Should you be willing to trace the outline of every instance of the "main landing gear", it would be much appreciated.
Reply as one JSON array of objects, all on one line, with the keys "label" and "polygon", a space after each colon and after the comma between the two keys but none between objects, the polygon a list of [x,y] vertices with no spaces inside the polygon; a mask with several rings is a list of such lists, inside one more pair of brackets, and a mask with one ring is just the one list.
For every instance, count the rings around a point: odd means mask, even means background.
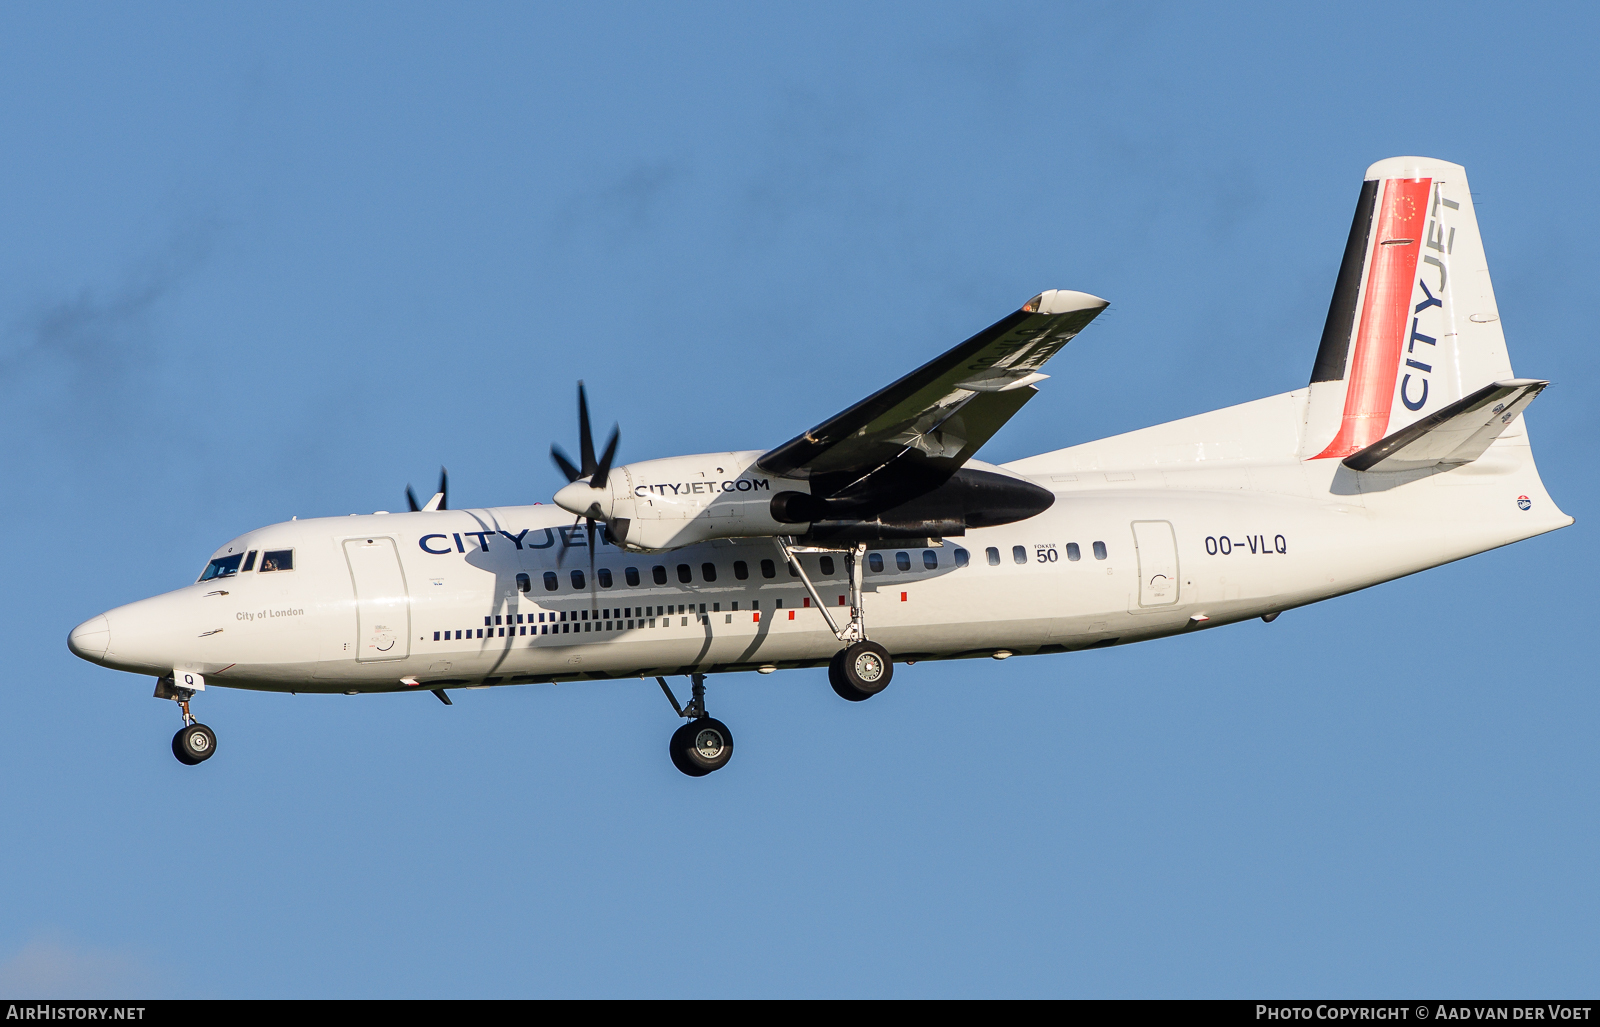
[{"label": "main landing gear", "polygon": [[830,661],[828,671],[830,685],[840,697],[853,702],[863,701],[882,691],[892,680],[893,662],[886,649],[878,643],[863,639],[840,651]]},{"label": "main landing gear", "polygon": [[217,743],[215,734],[209,727],[197,721],[192,715],[189,705],[195,690],[176,686],[172,674],[158,680],[154,697],[171,699],[177,703],[180,709],[184,725],[173,737],[171,745],[174,756],[185,765],[196,765],[210,758],[215,752]]},{"label": "main landing gear", "polygon": [[686,775],[693,777],[704,776],[726,765],[732,756],[733,740],[730,730],[723,723],[707,715],[705,710],[704,687],[705,674],[691,674],[692,698],[686,706],[680,706],[664,678],[657,677],[658,682],[678,715],[689,721],[674,732],[669,743],[669,754],[675,767]]},{"label": "main landing gear", "polygon": [[877,694],[890,684],[893,673],[893,659],[882,645],[867,639],[862,594],[862,561],[867,545],[860,543],[844,551],[848,581],[850,620],[842,629],[836,624],[795,554],[799,552],[831,552],[835,550],[810,549],[793,546],[792,540],[779,537],[775,540],[780,551],[801,579],[828,626],[847,647],[834,655],[829,662],[829,682],[836,694],[849,701],[860,702]]}]

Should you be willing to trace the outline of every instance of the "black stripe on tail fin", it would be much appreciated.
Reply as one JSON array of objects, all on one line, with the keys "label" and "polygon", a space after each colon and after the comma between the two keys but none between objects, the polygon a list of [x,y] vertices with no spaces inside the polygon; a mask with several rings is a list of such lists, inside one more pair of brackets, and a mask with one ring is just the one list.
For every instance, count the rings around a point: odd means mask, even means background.
[{"label": "black stripe on tail fin", "polygon": [[1361,283],[1365,267],[1379,184],[1375,179],[1363,183],[1310,381],[1312,383],[1343,380],[1355,324]]}]

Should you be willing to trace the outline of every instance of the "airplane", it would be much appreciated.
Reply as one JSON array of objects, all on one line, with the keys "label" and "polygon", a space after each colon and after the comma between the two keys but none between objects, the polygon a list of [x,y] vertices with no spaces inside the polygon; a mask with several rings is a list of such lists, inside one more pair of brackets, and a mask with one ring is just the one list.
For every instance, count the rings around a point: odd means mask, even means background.
[{"label": "airplane", "polygon": [[[178,761],[195,766],[216,753],[216,736],[190,709],[207,686],[310,693],[431,692],[448,706],[452,688],[654,677],[682,723],[668,743],[672,764],[693,778],[724,768],[734,751],[731,730],[706,712],[705,679],[715,673],[825,667],[834,692],[857,703],[888,687],[897,663],[1067,653],[1171,636],[1279,614],[1572,524],[1547,493],[1534,463],[1523,412],[1549,383],[1513,375],[1464,168],[1439,159],[1395,156],[1367,168],[1307,387],[997,466],[974,459],[980,447],[1039,391],[1045,363],[1089,325],[1108,303],[1084,292],[1050,289],[920,368],[776,448],[617,462],[618,430],[596,456],[583,383],[578,388],[580,461],[551,450],[567,481],[549,504],[450,510],[447,477],[425,505],[407,490],[411,512],[297,519],[247,532],[215,550],[195,583],[94,616],[70,631],[69,650],[95,664],[156,678],[155,697],[176,701],[184,725],[171,742]],[[666,677],[688,675],[691,697],[681,705]]]}]

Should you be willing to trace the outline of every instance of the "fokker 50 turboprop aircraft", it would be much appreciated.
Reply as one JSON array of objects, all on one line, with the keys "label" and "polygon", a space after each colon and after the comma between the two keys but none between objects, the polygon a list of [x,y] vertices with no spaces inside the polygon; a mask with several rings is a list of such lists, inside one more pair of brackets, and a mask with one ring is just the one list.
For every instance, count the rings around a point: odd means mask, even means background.
[{"label": "fokker 50 turboprop aircraft", "polygon": [[[215,753],[215,734],[190,716],[193,697],[209,685],[292,692],[432,692],[448,705],[448,688],[655,676],[685,724],[671,737],[672,762],[693,777],[724,767],[734,748],[729,728],[706,714],[704,676],[715,672],[827,666],[834,691],[851,702],[873,697],[890,683],[895,662],[1058,653],[1152,639],[1279,613],[1570,525],[1547,494],[1534,464],[1522,413],[1548,382],[1513,376],[1464,169],[1440,160],[1398,156],[1368,168],[1307,388],[994,467],[973,454],[1036,393],[1043,366],[1108,304],[1083,292],[1049,291],[886,388],[776,448],[616,463],[617,434],[596,458],[580,384],[580,465],[553,453],[569,481],[550,505],[448,510],[444,490],[409,513],[295,520],[250,531],[216,550],[197,583],[93,617],[70,632],[71,651],[103,666],[157,677],[155,696],[178,701],[185,725],[172,742],[178,760],[195,765]],[[689,674],[692,699],[681,707],[664,678]]]}]

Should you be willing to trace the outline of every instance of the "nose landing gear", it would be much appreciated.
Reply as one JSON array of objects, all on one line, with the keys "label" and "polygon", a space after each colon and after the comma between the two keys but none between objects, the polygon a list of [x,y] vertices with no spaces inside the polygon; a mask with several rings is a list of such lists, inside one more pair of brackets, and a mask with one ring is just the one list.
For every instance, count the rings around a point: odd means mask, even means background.
[{"label": "nose landing gear", "polygon": [[180,709],[184,725],[173,737],[171,746],[174,756],[185,765],[197,765],[214,755],[217,743],[215,733],[207,726],[197,721],[191,713],[189,705],[195,690],[175,685],[173,675],[167,675],[157,681],[155,697],[171,699],[177,703]]},{"label": "nose landing gear", "polygon": [[687,776],[696,777],[704,776],[726,765],[731,758],[734,739],[725,724],[707,715],[704,700],[704,674],[692,674],[692,700],[685,706],[680,706],[664,677],[656,679],[678,715],[689,721],[674,732],[669,743],[669,754],[674,766]]}]

